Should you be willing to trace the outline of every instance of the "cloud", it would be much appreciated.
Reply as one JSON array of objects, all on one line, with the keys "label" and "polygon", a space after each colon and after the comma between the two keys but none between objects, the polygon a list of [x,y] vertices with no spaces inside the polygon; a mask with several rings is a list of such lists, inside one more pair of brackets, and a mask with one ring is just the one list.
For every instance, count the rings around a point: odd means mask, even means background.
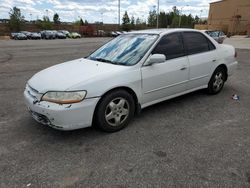
[{"label": "cloud", "polygon": [[[41,18],[43,15],[47,14],[46,10],[48,10],[49,17],[52,19],[53,14],[57,12],[59,15],[62,21],[74,21],[80,17],[87,20],[91,22],[97,21],[101,21],[103,15],[103,21],[107,23],[117,23],[118,11],[118,0],[0,0],[0,18],[8,18],[8,13],[10,9],[15,6],[19,7],[26,19],[30,19],[32,14],[33,19],[37,18],[37,17]],[[160,11],[167,11],[171,10],[173,6],[177,6],[178,10],[182,8],[182,13],[187,14],[200,15],[202,9],[203,17],[208,15],[209,2],[219,1],[217,0],[160,0]],[[139,17],[146,20],[148,16],[148,12],[156,7],[157,3],[157,0],[121,0],[121,19],[124,11],[128,11],[129,16]]]}]

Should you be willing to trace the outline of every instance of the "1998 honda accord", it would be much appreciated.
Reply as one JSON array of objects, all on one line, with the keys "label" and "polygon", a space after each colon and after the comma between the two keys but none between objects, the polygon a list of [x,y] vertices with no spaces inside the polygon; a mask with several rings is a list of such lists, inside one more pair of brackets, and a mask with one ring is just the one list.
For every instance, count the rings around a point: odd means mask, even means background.
[{"label": "1998 honda accord", "polygon": [[27,83],[24,93],[26,103],[34,119],[43,124],[62,130],[70,130],[88,127],[95,124],[105,131],[112,132],[117,131],[125,127],[133,117],[135,113],[146,107],[162,101],[188,93],[200,89],[207,89],[208,93],[212,94],[216,94],[220,92],[229,76],[233,73],[237,66],[235,49],[231,46],[227,45],[219,44],[206,34],[196,30],[188,29],[160,29],[158,30],[147,30],[132,32],[122,35],[110,41],[87,57],[60,64],[46,69],[34,75]]}]

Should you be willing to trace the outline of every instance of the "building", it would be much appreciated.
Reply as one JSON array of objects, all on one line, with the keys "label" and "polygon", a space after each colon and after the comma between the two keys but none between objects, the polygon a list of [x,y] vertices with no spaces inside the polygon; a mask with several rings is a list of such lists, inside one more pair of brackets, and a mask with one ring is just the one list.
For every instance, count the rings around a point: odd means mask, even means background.
[{"label": "building", "polygon": [[210,3],[210,7],[208,21],[208,29],[218,29],[222,30],[226,33],[231,34],[250,34],[250,0],[221,0],[216,2]]}]

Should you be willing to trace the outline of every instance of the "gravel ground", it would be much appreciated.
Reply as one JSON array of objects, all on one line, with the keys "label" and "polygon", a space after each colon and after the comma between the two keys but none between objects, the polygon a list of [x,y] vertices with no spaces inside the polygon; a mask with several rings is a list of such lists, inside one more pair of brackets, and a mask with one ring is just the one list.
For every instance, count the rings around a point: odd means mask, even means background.
[{"label": "gravel ground", "polygon": [[[77,40],[27,41],[0,41],[0,174],[0,187],[84,187],[198,187],[250,187],[250,83],[250,50],[238,50],[239,67],[237,73],[231,77],[220,94],[215,96],[210,96],[201,91],[196,92],[146,108],[127,128],[119,132],[111,134],[104,133],[92,128],[83,129],[69,132],[61,132],[37,123],[31,118],[25,107],[23,97],[23,91],[26,81],[36,72],[49,66],[85,56],[110,38],[86,38]],[[240,101],[235,101],[230,98],[234,93],[240,96]]]}]

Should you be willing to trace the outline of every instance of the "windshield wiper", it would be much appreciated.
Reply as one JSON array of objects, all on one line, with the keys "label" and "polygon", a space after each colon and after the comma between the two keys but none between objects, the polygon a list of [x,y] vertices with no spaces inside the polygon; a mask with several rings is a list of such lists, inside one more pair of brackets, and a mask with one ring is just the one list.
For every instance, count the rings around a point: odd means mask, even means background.
[{"label": "windshield wiper", "polygon": [[117,65],[124,65],[118,62],[116,62],[102,58],[95,58],[96,61],[105,62],[105,63],[109,63]]},{"label": "windshield wiper", "polygon": [[96,62],[97,61],[103,62],[112,63],[112,61],[102,58],[95,58]]}]

